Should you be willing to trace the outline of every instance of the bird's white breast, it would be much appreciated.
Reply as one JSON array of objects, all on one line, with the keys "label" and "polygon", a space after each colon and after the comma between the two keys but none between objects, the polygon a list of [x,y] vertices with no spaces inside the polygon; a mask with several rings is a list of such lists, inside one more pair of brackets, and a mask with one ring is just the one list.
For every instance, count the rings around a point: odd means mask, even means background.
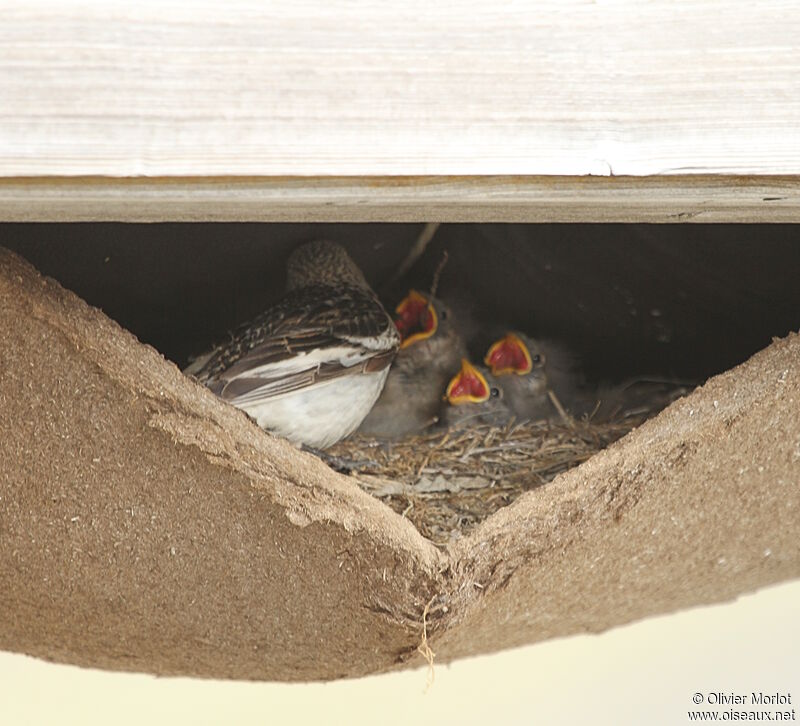
[{"label": "bird's white breast", "polygon": [[260,402],[245,403],[238,406],[247,412],[261,427],[284,437],[295,443],[303,443],[321,449],[328,447],[350,434],[357,428],[369,412],[380,394],[388,373],[386,369],[378,372],[347,375]]}]

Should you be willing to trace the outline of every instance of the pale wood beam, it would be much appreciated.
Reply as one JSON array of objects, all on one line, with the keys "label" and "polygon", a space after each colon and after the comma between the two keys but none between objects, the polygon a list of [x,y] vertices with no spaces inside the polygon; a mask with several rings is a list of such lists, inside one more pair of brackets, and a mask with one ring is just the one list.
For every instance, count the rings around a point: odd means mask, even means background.
[{"label": "pale wood beam", "polygon": [[0,220],[102,219],[405,220],[650,221],[798,221],[796,178],[800,178],[800,7],[793,1],[602,2],[434,3],[412,0],[405,3],[235,2],[26,2],[11,0],[0,9],[0,179]]},{"label": "pale wood beam", "polygon": [[799,174],[800,162],[800,5],[790,0],[768,0],[760,3],[711,0],[677,3],[670,0],[598,2],[436,2],[412,0],[402,3],[237,0],[233,2],[37,2],[10,0],[0,12],[0,176],[56,175],[163,176],[313,175],[513,175]]},{"label": "pale wood beam", "polygon": [[308,222],[318,221],[563,222],[642,222],[665,223],[690,222],[800,222],[800,177],[726,177],[706,176],[630,177],[492,177],[260,178],[117,179],[101,178],[0,180],[0,221],[118,221],[141,222],[178,221],[285,221]]}]

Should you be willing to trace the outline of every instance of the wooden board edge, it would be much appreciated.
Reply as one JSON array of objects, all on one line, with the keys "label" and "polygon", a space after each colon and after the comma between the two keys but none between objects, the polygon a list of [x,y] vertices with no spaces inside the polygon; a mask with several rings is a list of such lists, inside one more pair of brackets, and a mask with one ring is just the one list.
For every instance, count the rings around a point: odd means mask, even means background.
[{"label": "wooden board edge", "polygon": [[644,177],[562,176],[231,177],[27,177],[0,179],[0,222],[76,222],[99,221],[140,222],[519,222],[554,223],[569,222],[646,223],[800,223],[800,176],[673,175]]}]

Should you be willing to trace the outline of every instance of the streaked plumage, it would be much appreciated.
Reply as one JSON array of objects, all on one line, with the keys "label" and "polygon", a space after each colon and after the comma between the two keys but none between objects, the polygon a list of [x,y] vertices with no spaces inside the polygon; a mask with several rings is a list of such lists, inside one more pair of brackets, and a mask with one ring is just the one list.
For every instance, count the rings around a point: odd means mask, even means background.
[{"label": "streaked plumage", "polygon": [[380,394],[400,340],[396,328],[355,264],[340,246],[330,242],[312,242],[297,249],[290,258],[287,270],[287,293],[281,301],[233,333],[231,339],[195,361],[186,371],[223,399],[247,412],[260,426],[294,441],[323,449],[348,435],[359,425]]},{"label": "streaked plumage", "polygon": [[[381,438],[397,438],[419,432],[436,421],[441,403],[442,392],[461,359],[466,353],[466,348],[457,330],[451,310],[439,300],[412,290],[397,307],[396,323],[403,334],[403,342],[389,373],[383,393],[360,427],[358,432]],[[407,313],[409,305],[418,306],[414,316]],[[420,315],[426,316],[421,324]]]}]

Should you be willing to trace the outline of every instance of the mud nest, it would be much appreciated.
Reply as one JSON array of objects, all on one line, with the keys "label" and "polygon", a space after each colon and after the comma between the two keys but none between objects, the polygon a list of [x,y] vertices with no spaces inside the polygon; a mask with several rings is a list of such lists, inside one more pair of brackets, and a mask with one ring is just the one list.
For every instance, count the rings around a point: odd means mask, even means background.
[{"label": "mud nest", "polygon": [[494,512],[511,503],[523,493],[547,484],[560,473],[583,462],[639,425],[688,391],[685,386],[665,385],[649,391],[644,400],[638,396],[637,406],[620,408],[601,422],[590,415],[577,420],[564,413],[558,421],[513,422],[501,427],[481,425],[462,430],[436,431],[389,442],[357,434],[329,449],[327,453],[351,472],[363,490],[380,499],[412,522],[425,537],[442,547],[468,532]]}]

